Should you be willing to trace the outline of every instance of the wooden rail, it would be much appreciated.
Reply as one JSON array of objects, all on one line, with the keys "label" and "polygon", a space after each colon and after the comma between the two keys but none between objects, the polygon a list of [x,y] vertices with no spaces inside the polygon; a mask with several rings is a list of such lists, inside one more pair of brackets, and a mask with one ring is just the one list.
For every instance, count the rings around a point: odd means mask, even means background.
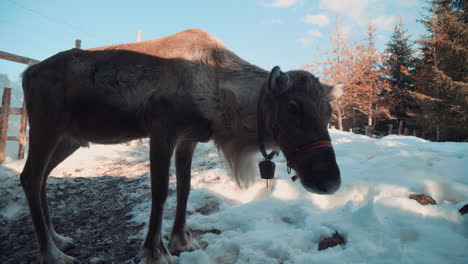
[{"label": "wooden rail", "polygon": [[1,51],[0,52],[0,59],[4,59],[16,62],[30,65],[33,64],[40,62],[40,61],[26,57],[21,56],[5,52]]},{"label": "wooden rail", "polygon": [[[2,104],[0,110],[0,164],[2,164],[5,158],[7,140],[19,141],[18,159],[23,159],[24,157],[25,146],[28,139],[26,136],[27,126],[27,115],[26,108],[24,102],[22,108],[10,108],[11,96],[11,88],[4,88],[2,100]],[[0,59],[3,59],[25,64],[29,65],[41,62],[40,61],[30,58],[13,54],[6,52],[0,51]],[[9,115],[21,115],[20,127],[19,136],[7,136],[8,128],[8,123]],[[77,39],[75,42],[75,48],[81,49],[81,40]]]},{"label": "wooden rail", "polygon": [[[11,98],[11,88],[4,88],[2,100],[2,104],[0,110],[0,164],[4,162],[5,157],[7,140],[13,140],[18,141],[19,145],[18,152],[18,159],[24,159],[25,146],[28,139],[26,136],[27,124],[27,117],[26,108],[24,102],[22,108],[10,108]],[[12,137],[7,135],[8,131],[8,121],[11,114],[21,115],[20,127],[19,131],[19,135]]]},{"label": "wooden rail", "polygon": [[[7,141],[9,140],[18,141],[19,145],[18,152],[18,159],[24,159],[25,146],[28,140],[26,136],[27,124],[27,117],[26,108],[24,102],[22,108],[10,108],[11,98],[11,88],[4,88],[2,100],[2,104],[0,110],[0,164],[3,163],[5,158]],[[40,62],[40,61],[26,57],[13,54],[6,52],[0,51],[0,59],[3,59],[30,65]],[[8,131],[8,125],[9,115],[21,115],[20,127],[19,136],[13,137],[7,135]]]},{"label": "wooden rail", "polygon": [[[11,98],[11,88],[4,88],[2,100],[2,104],[0,110],[0,164],[3,163],[5,158],[7,141],[10,140],[14,141],[18,141],[19,145],[18,152],[18,159],[24,159],[25,146],[28,140],[26,136],[27,124],[27,117],[26,108],[24,102],[22,108],[10,108]],[[0,59],[3,59],[30,65],[40,62],[40,61],[26,57],[0,51]],[[7,135],[8,131],[8,125],[9,115],[21,115],[20,127],[19,136],[12,137]]]}]

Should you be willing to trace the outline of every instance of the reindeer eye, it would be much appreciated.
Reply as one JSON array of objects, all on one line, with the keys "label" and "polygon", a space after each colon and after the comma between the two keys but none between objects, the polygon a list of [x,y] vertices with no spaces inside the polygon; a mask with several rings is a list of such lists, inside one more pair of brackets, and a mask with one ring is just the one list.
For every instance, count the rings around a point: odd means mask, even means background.
[{"label": "reindeer eye", "polygon": [[292,100],[291,99],[288,103],[287,107],[289,112],[289,113],[294,114],[300,114],[301,111],[300,106],[296,101]]}]

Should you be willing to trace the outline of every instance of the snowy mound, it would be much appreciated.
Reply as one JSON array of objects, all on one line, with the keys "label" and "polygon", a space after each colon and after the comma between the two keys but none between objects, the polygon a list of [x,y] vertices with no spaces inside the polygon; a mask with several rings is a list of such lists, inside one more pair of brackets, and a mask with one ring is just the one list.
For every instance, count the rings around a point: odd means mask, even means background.
[{"label": "snowy mound", "polygon": [[[267,190],[265,181],[259,180],[248,190],[240,190],[228,175],[227,165],[221,160],[215,147],[210,143],[198,145],[192,167],[192,191],[189,199],[187,224],[204,249],[181,254],[178,258],[178,263],[394,263],[465,263],[468,258],[468,215],[461,216],[458,209],[468,202],[468,143],[433,143],[414,137],[392,136],[376,139],[350,133],[330,130],[342,176],[342,186],[338,192],[330,196],[307,193],[298,182],[292,182],[287,172],[284,158],[280,157],[275,160],[277,167],[276,178]],[[109,175],[132,178],[141,177],[145,188],[149,185],[148,168],[148,148],[136,146],[106,146],[94,145],[87,149],[80,149],[53,172],[51,177],[81,177]],[[18,176],[10,171],[21,171],[23,161],[10,161],[2,167],[0,189],[17,190],[17,202],[3,200],[0,214],[3,219],[12,220],[28,213],[20,188],[12,187]],[[137,200],[126,216],[127,222],[142,226],[134,236],[143,238],[150,211],[149,199]],[[170,234],[176,205],[176,196],[171,192],[166,204],[163,226],[163,232],[166,237]],[[336,231],[346,239],[346,244],[319,251],[317,246],[324,238],[332,236]],[[430,195],[438,203],[434,205],[422,205],[407,197],[414,192]],[[175,189],[175,171],[172,167],[171,190]],[[147,196],[147,192],[126,194],[130,197]]]}]

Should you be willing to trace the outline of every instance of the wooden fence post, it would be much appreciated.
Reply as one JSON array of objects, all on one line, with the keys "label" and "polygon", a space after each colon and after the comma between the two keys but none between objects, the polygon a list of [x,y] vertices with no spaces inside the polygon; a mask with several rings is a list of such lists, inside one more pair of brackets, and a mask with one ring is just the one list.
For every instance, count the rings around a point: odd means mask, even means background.
[{"label": "wooden fence post", "polygon": [[2,99],[2,103],[0,111],[0,164],[4,162],[5,156],[7,139],[8,125],[8,120],[10,108],[11,94],[11,88],[4,88],[3,96]]},{"label": "wooden fence post", "polygon": [[402,135],[403,131],[403,120],[400,120],[399,122],[398,135]]},{"label": "wooden fence post", "polygon": [[139,30],[137,31],[136,42],[141,42],[142,32],[142,30]]},{"label": "wooden fence post", "polygon": [[75,42],[75,48],[80,49],[81,49],[81,40],[80,39],[76,39]]},{"label": "wooden fence post", "polygon": [[26,133],[27,129],[27,119],[28,119],[26,110],[26,106],[25,102],[23,102],[22,111],[21,109],[21,114],[20,129],[18,139],[19,144],[18,155],[18,159],[24,159],[25,146],[27,141]]},{"label": "wooden fence post", "polygon": [[388,135],[391,135],[393,132],[393,124],[389,124]]},{"label": "wooden fence post", "polygon": [[366,135],[371,137],[373,132],[373,130],[372,126],[366,126]]}]

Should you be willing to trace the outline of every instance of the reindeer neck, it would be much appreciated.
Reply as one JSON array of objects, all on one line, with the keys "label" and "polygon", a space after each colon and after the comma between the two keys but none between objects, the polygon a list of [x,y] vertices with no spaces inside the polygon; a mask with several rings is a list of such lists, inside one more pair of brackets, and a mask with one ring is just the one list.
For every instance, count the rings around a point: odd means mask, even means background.
[{"label": "reindeer neck", "polygon": [[[243,138],[245,144],[257,147],[257,105],[259,92],[268,76],[268,72],[254,65],[248,63],[244,61],[240,61],[220,68],[218,84],[219,84],[220,107],[222,110],[220,123],[223,133],[226,137],[230,134]],[[273,142],[272,136],[267,135],[266,144],[271,146]]]}]

